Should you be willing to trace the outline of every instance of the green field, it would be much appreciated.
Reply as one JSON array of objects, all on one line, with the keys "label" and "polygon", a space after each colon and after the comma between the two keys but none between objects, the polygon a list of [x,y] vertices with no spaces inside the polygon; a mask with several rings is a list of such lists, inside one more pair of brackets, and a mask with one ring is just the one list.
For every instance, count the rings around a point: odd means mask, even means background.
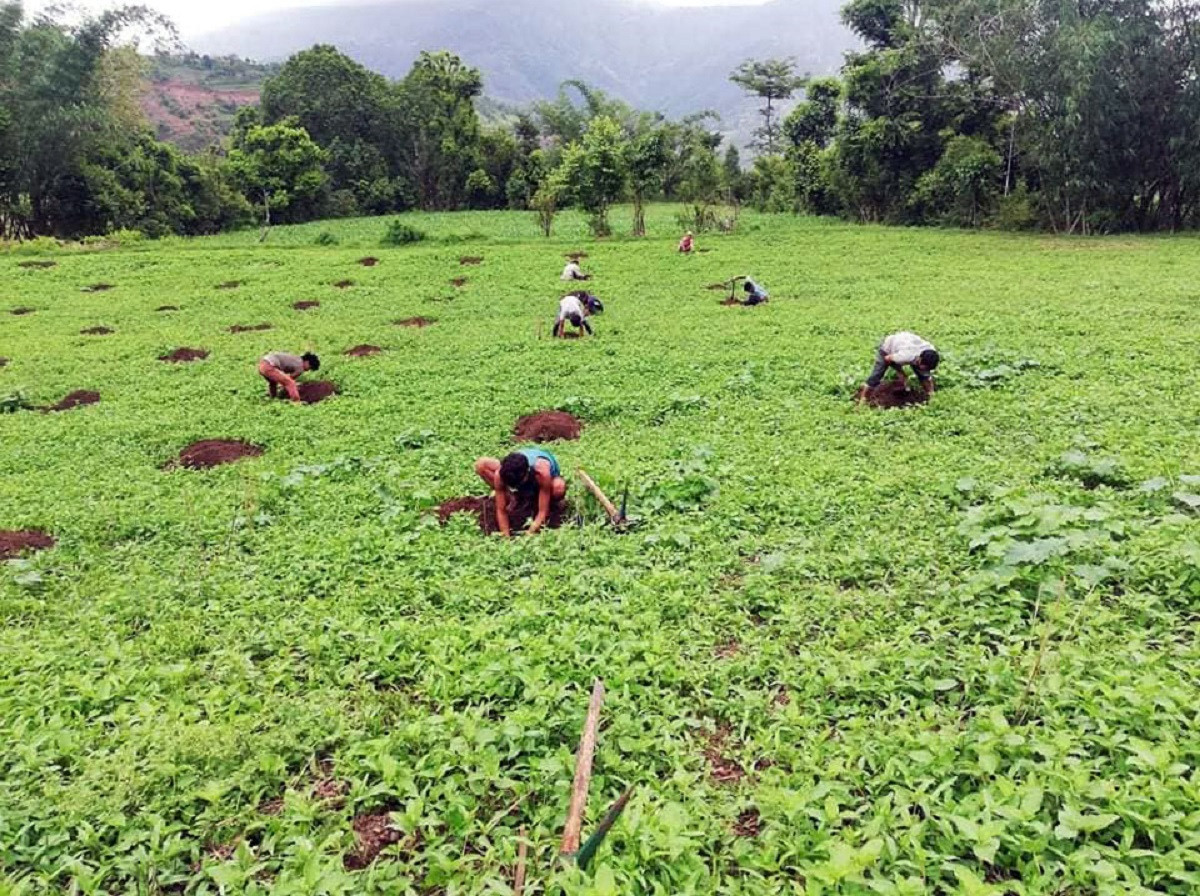
[{"label": "green field", "polygon": [[[747,216],[739,235],[701,239],[707,254],[678,258],[672,207],[653,210],[650,240],[587,241],[581,216],[563,215],[558,238],[541,241],[528,213],[411,217],[432,239],[404,249],[381,248],[384,220],[337,222],[198,240],[0,258],[7,285],[0,311],[0,393],[45,406],[80,388],[99,391],[100,403],[61,413],[21,410],[0,416],[0,530],[43,529],[59,544],[0,567],[0,893],[510,894],[520,828],[528,829],[530,892],[588,894],[1186,894],[1200,889],[1200,737],[1196,606],[1200,598],[1200,400],[1195,389],[1200,259],[1195,238],[1086,240],[862,227],[791,217]],[[464,515],[440,528],[431,507],[482,490],[471,461],[505,452],[517,416],[544,408],[568,409],[586,422],[581,440],[554,446],[578,499],[581,464],[644,521],[634,533],[615,535],[583,501],[585,522],[531,538],[485,538]],[[586,874],[556,861],[582,719],[595,675],[608,685],[586,832],[630,783],[634,800]],[[884,333],[913,328],[942,350],[941,390],[926,408],[875,412],[850,402]],[[342,394],[318,406],[268,402],[254,363],[270,349],[317,350]],[[583,249],[606,307],[593,341],[550,341],[564,252]],[[205,471],[162,468],[191,441],[237,437],[265,446],[261,457]],[[772,291],[769,306],[727,309],[705,285],[750,272]],[[355,818],[389,812],[395,843],[358,869]],[[205,361],[169,365],[155,359],[178,346],[208,349]],[[365,360],[341,354],[361,342],[386,349]],[[415,314],[437,319],[424,330],[392,325]],[[273,331],[229,334],[228,326],[264,323]]]}]

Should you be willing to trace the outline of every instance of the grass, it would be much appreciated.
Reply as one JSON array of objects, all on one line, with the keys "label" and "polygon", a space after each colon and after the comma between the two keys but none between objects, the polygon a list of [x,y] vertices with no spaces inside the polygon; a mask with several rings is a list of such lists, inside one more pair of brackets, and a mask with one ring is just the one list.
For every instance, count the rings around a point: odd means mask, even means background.
[{"label": "grass", "polygon": [[[10,287],[0,312],[0,397],[20,391],[41,406],[79,388],[100,391],[100,404],[52,415],[24,409],[0,417],[0,529],[41,528],[60,539],[56,548],[0,565],[0,893],[509,893],[521,826],[529,829],[532,892],[707,894],[1008,894],[1194,893],[1200,877],[1195,603],[1200,594],[1196,483],[1200,409],[1194,388],[1198,259],[1194,238],[1092,241],[859,227],[787,217],[747,216],[741,235],[700,239],[708,254],[678,258],[671,208],[655,208],[649,240],[586,241],[573,214],[544,242],[528,215],[405,216],[432,240],[399,250],[380,248],[384,219],[277,228],[263,247],[253,233],[45,256],[58,266],[37,271],[0,257]],[[504,452],[517,416],[555,406],[587,421],[581,441],[554,447],[567,472],[581,464],[615,494],[628,482],[641,529],[616,537],[597,521],[511,542],[483,538],[465,517],[439,529],[428,508],[479,489],[471,461]],[[592,677],[609,688],[585,835],[630,782],[634,799],[586,875],[554,861]],[[942,389],[924,409],[873,413],[849,401],[882,334],[911,327],[943,350]],[[268,403],[254,361],[275,349],[317,350],[343,394],[317,407]],[[594,341],[550,342],[564,252],[583,248],[605,306]],[[223,436],[265,445],[263,457],[204,472],[162,469],[190,441]],[[354,818],[390,811],[398,840],[363,870],[353,870]],[[767,307],[725,308],[705,285],[749,272],[772,291]],[[179,346],[209,349],[206,361],[172,366],[155,358]],[[360,361],[340,353],[362,342],[387,351]],[[416,314],[438,319],[425,330],[390,325]],[[274,330],[230,335],[228,326],[262,322]],[[312,245],[328,229],[338,245]]]}]

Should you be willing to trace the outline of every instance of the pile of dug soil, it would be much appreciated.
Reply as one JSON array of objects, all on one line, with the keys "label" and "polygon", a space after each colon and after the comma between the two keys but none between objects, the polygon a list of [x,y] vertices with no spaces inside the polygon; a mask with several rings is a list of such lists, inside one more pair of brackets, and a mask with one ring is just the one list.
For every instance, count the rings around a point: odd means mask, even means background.
[{"label": "pile of dug soil", "polygon": [[28,307],[18,307],[10,311],[11,314],[18,316],[26,315],[34,312],[36,309]]},{"label": "pile of dug soil", "polygon": [[719,304],[726,306],[734,306],[742,304],[738,298],[734,297],[728,297]]},{"label": "pile of dug soil", "polygon": [[[316,380],[314,381],[305,381],[296,383],[302,404],[314,404],[337,395],[337,385],[330,381]],[[277,397],[285,400],[289,397],[282,390]]]},{"label": "pile of dug soil", "polygon": [[1,368],[7,365],[9,361],[9,359],[5,357],[0,357],[0,368]]},{"label": "pile of dug soil", "polygon": [[168,354],[159,357],[158,360],[170,363],[184,363],[203,359],[210,355],[208,351],[203,349],[189,348],[179,348]]},{"label": "pile of dug soil", "polygon": [[483,259],[482,257],[468,256],[464,256],[459,259],[460,265],[469,266],[478,265],[482,263]]},{"label": "pile of dug soil", "polygon": [[95,327],[84,329],[80,331],[81,335],[106,335],[114,333],[115,331],[109,328],[102,326]]},{"label": "pile of dug soil", "polygon": [[368,344],[361,344],[347,350],[345,354],[351,357],[366,357],[381,353],[383,349],[377,346]]},{"label": "pile of dug soil", "polygon": [[435,319],[418,316],[394,321],[395,325],[407,327],[414,327],[421,328],[429,326],[435,323]]},{"label": "pile of dug soil", "polygon": [[94,391],[84,390],[78,390],[70,393],[62,399],[59,403],[45,407],[44,410],[54,412],[69,410],[81,406],[93,404],[100,401],[100,394]]},{"label": "pile of dug soil", "polygon": [[357,262],[364,267],[372,267],[378,264],[379,260],[374,257],[364,257]]},{"label": "pile of dug soil", "polygon": [[176,462],[169,464],[168,468],[178,465],[188,469],[205,469],[238,461],[245,458],[263,455],[264,449],[260,446],[239,440],[201,440],[188,446],[181,451]]},{"label": "pile of dug soil", "polygon": [[110,290],[114,288],[114,284],[102,283],[97,283],[81,288],[81,292],[88,293],[96,293]]},{"label": "pile of dug soil", "polygon": [[217,285],[217,289],[227,290],[239,288],[243,283],[243,281],[233,280],[235,281],[228,281]]},{"label": "pile of dug soil", "polygon": [[923,404],[928,401],[928,397],[922,388],[914,389],[900,384],[897,379],[883,382],[875,388],[868,390],[865,401],[869,405],[881,408],[892,408]]},{"label": "pile of dug soil", "polygon": [[158,312],[162,312],[175,311],[180,310],[179,306],[171,305],[163,305],[154,309]]},{"label": "pile of dug soil", "polygon": [[583,423],[568,413],[550,410],[520,417],[514,426],[513,435],[517,441],[542,443],[559,440],[575,440],[579,439]]},{"label": "pile of dug soil", "polygon": [[306,310],[318,307],[320,306],[320,302],[315,300],[307,300],[303,301],[300,301],[293,303],[292,308],[296,310]]},{"label": "pile of dug soil", "polygon": [[337,282],[333,284],[336,288],[343,289],[349,288],[353,286],[353,281],[346,279]]},{"label": "pile of dug soil", "polygon": [[[495,516],[495,500],[493,495],[476,497],[462,497],[445,502],[438,507],[438,519],[443,525],[454,515],[460,513],[471,513],[477,517],[480,530],[485,534],[494,534],[499,531]],[[510,527],[514,533],[524,529],[537,514],[537,492],[517,493],[511,500],[508,512]],[[571,510],[569,501],[553,502],[545,528],[560,528],[568,518]]]},{"label": "pile of dug soil", "polygon": [[17,266],[24,269],[48,269],[56,266],[58,262],[52,261],[21,261]]},{"label": "pile of dug soil", "polygon": [[569,252],[564,256],[569,260],[574,261],[578,261],[589,257],[587,252],[577,251],[579,252]]},{"label": "pile of dug soil", "polygon": [[729,288],[729,284],[718,283],[714,283],[706,286],[705,288],[709,290],[718,291],[723,291]]},{"label": "pile of dug soil", "polygon": [[56,542],[55,538],[43,532],[35,530],[0,530],[0,561],[5,561],[16,557],[25,552],[29,552],[53,548]]},{"label": "pile of dug soil", "polygon": [[268,323],[262,323],[257,325],[235,325],[228,328],[228,332],[233,333],[237,333],[272,330],[273,326]]},{"label": "pile of dug soil", "polygon": [[457,277],[459,278],[454,278],[449,282],[454,286],[460,288],[464,286],[468,282],[468,278],[464,277]]},{"label": "pile of dug soil", "polygon": [[387,811],[370,814],[360,814],[353,819],[352,826],[355,836],[356,846],[355,851],[344,856],[343,865],[346,870],[362,870],[371,865],[385,848],[400,842],[403,838],[402,832],[394,826]]}]

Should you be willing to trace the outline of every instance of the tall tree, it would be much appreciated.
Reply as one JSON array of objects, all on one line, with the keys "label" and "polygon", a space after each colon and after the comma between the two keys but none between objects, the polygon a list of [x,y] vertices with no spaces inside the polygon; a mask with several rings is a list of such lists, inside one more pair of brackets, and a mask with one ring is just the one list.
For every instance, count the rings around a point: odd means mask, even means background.
[{"label": "tall tree", "polygon": [[747,60],[730,75],[730,80],[741,87],[748,93],[764,100],[760,113],[764,120],[762,126],[756,130],[752,146],[766,153],[773,154],[779,150],[779,125],[775,111],[775,102],[791,98],[804,84],[805,78],[796,74],[794,61],[789,59]]},{"label": "tall tree", "polygon": [[246,193],[257,198],[263,213],[262,237],[264,240],[272,221],[272,211],[285,212],[296,204],[315,199],[325,184],[327,179],[322,166],[327,156],[301,126],[292,121],[252,128],[229,154],[229,165],[236,179]]},{"label": "tall tree", "polygon": [[645,203],[661,190],[668,149],[667,136],[661,129],[644,133],[628,142],[625,147],[625,165],[629,176],[630,190],[634,206],[632,234],[638,237],[646,235],[645,214]]},{"label": "tall tree", "polygon": [[596,236],[607,236],[611,231],[607,216],[610,207],[624,196],[628,179],[624,134],[618,122],[608,117],[601,117],[592,121],[581,142],[571,144],[565,151],[560,168],[559,180],[567,185],[569,198],[591,215],[590,226]]}]

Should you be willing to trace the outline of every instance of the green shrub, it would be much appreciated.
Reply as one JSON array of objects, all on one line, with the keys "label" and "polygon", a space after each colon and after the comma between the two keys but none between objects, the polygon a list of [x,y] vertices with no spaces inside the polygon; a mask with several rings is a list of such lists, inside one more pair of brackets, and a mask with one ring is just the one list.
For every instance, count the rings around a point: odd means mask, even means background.
[{"label": "green shrub", "polygon": [[337,237],[330,231],[323,231],[314,239],[314,244],[318,246],[328,246],[337,245],[339,241]]},{"label": "green shrub", "polygon": [[383,245],[396,246],[415,243],[425,240],[427,234],[423,232],[397,219],[390,222],[384,234]]}]

